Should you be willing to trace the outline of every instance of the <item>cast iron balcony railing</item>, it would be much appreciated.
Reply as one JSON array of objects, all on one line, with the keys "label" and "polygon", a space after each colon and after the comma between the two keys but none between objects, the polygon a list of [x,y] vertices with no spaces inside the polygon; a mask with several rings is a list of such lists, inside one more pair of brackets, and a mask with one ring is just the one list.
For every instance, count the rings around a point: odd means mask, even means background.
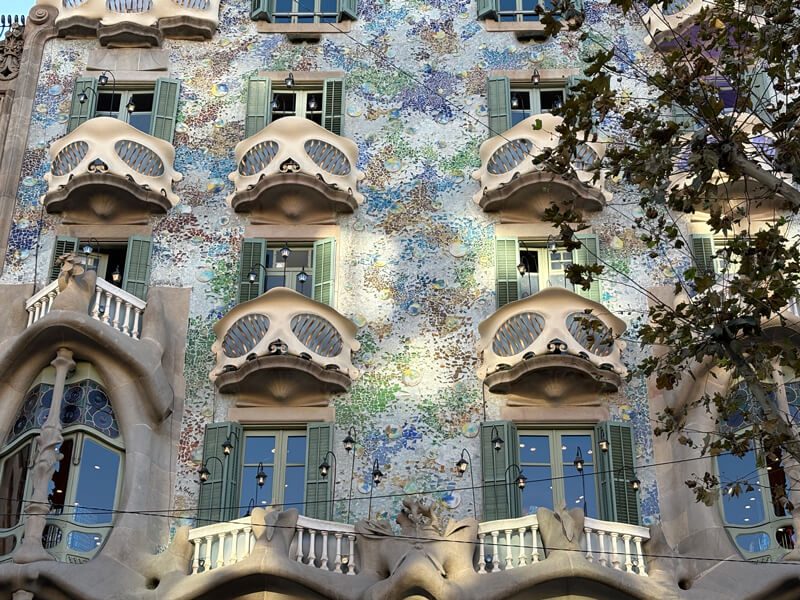
[{"label": "cast iron balcony railing", "polygon": [[229,204],[238,212],[250,213],[251,221],[283,224],[292,223],[333,223],[337,212],[352,213],[364,199],[357,188],[364,175],[357,167],[358,149],[353,141],[335,134],[307,119],[291,116],[274,121],[257,133],[238,144],[235,149],[237,169],[228,176],[236,189],[228,199]]},{"label": "cast iron balcony railing", "polygon": [[533,159],[545,149],[557,146],[559,139],[556,129],[562,122],[562,118],[548,113],[543,113],[529,117],[503,133],[486,140],[480,147],[481,167],[472,174],[472,178],[479,181],[481,188],[472,199],[486,212],[500,211],[503,222],[521,222],[542,221],[546,210],[553,203],[569,205],[574,210],[590,212],[602,210],[609,195],[604,189],[604,177],[593,183],[593,173],[588,172],[589,168],[604,156],[603,144],[588,142],[581,145],[578,154],[572,162],[572,173],[564,175],[555,173],[544,164],[535,164]]},{"label": "cast iron balcony railing", "polygon": [[175,148],[168,142],[146,134],[120,120],[107,117],[96,117],[85,122],[70,133],[53,143],[50,148],[51,170],[44,176],[49,186],[43,201],[48,213],[62,213],[66,221],[79,222],[83,221],[146,222],[150,214],[164,214],[180,201],[173,191],[173,184],[179,182],[183,176],[174,169]]},{"label": "cast iron balcony railing", "polygon": [[60,12],[55,22],[60,35],[74,37],[97,37],[103,46],[126,47],[159,46],[164,36],[179,39],[209,40],[216,31],[219,21],[219,0],[38,0],[38,4],[57,7]]},{"label": "cast iron balcony railing", "polygon": [[308,406],[327,405],[331,395],[347,391],[357,373],[351,362],[351,354],[359,349],[360,343],[355,339],[356,325],[332,308],[285,287],[276,287],[254,299],[236,306],[213,327],[218,338],[212,347],[218,361],[210,376],[220,392],[237,394],[240,402],[260,404],[301,405]]},{"label": "cast iron balcony railing", "polygon": [[520,300],[504,305],[479,326],[480,338],[477,349],[482,360],[478,373],[492,393],[511,394],[524,399],[583,403],[596,397],[598,392],[616,392],[627,372],[621,360],[621,351],[625,345],[618,338],[626,329],[625,324],[600,304],[562,288],[552,287]]}]

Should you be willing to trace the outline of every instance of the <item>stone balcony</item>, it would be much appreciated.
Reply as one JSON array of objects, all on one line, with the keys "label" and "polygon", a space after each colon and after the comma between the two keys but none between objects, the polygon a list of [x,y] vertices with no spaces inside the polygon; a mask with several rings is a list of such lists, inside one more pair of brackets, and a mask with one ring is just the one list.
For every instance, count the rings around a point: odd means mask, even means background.
[{"label": "stone balcony", "polygon": [[[143,315],[146,307],[146,302],[111,283],[101,278],[97,278],[95,284],[95,290],[90,303],[87,308],[87,312],[92,318],[105,324],[133,339],[139,339],[141,332]],[[49,314],[56,298],[61,292],[59,281],[55,280],[28,299],[25,304],[25,309],[28,315],[26,327],[29,327]]]},{"label": "stone balcony", "polygon": [[216,31],[219,21],[219,0],[38,0],[38,5],[54,6],[60,11],[55,24],[62,37],[97,37],[101,45],[112,47],[155,47],[160,45],[164,37],[181,39],[202,40],[210,39]]},{"label": "stone balcony", "polygon": [[332,308],[287,288],[278,287],[234,308],[213,327],[218,338],[212,347],[217,363],[209,376],[220,392],[237,394],[237,406],[273,405],[286,406],[328,406],[331,395],[346,392],[357,374],[350,357],[361,346],[355,338],[357,326]]},{"label": "stone balcony", "polygon": [[602,305],[562,288],[550,287],[538,293],[505,305],[479,325],[480,340],[477,347],[481,362],[478,373],[492,393],[514,395],[516,404],[539,403],[552,403],[580,405],[596,403],[598,393],[617,391],[627,371],[621,360],[621,352],[626,344],[617,338],[627,329],[624,322],[612,314]]},{"label": "stone balcony", "polygon": [[561,175],[548,170],[546,165],[535,164],[533,159],[546,148],[552,148],[558,145],[559,137],[555,130],[562,122],[561,117],[545,113],[529,117],[503,133],[486,140],[480,147],[481,167],[472,174],[472,178],[480,182],[481,190],[472,198],[485,212],[499,212],[502,222],[516,223],[542,221],[546,210],[553,203],[582,212],[594,212],[602,210],[610,196],[604,189],[604,177],[593,183],[593,174],[588,172],[588,167],[604,156],[604,144],[588,142],[581,145],[579,154],[572,162],[573,173]]},{"label": "stone balcony", "polygon": [[235,149],[237,170],[228,175],[236,190],[227,199],[236,212],[249,213],[251,222],[278,224],[316,224],[333,223],[337,213],[352,213],[364,199],[357,188],[364,175],[357,167],[358,149],[353,141],[335,134],[307,119],[296,117],[285,117],[272,122],[256,134],[240,142]]},{"label": "stone balcony", "polygon": [[112,222],[116,224],[147,223],[151,214],[164,214],[180,201],[173,191],[173,184],[182,180],[182,175],[174,170],[175,149],[170,143],[142,132],[122,121],[108,117],[96,117],[85,122],[50,146],[51,170],[44,176],[49,188],[42,201],[48,213],[60,213],[65,223],[85,223]]},{"label": "stone balcony", "polygon": [[401,528],[398,536],[387,521],[363,521],[350,525],[307,518],[293,510],[285,511],[255,509],[252,516],[189,530],[188,539],[192,549],[188,576],[180,589],[224,591],[250,589],[245,583],[261,574],[280,573],[306,588],[324,588],[323,597],[374,598],[460,598],[470,588],[469,598],[510,598],[496,587],[512,578],[523,590],[550,578],[553,585],[579,577],[586,582],[597,581],[647,593],[623,597],[654,597],[656,581],[650,581],[644,546],[651,538],[648,528],[587,518],[580,509],[553,511],[540,508],[536,514],[513,519],[478,523],[472,518],[440,525],[429,504],[407,499],[397,521]]}]

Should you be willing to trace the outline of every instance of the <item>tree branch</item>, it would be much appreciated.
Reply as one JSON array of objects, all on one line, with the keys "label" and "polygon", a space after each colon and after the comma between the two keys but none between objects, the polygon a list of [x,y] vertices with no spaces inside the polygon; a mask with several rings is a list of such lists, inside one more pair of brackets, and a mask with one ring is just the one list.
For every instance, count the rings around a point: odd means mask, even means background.
[{"label": "tree branch", "polygon": [[763,185],[771,192],[781,195],[791,206],[792,210],[796,211],[800,210],[800,190],[796,189],[783,180],[771,173],[759,167],[752,161],[737,153],[731,159],[733,164],[740,169],[743,174],[749,176]]}]

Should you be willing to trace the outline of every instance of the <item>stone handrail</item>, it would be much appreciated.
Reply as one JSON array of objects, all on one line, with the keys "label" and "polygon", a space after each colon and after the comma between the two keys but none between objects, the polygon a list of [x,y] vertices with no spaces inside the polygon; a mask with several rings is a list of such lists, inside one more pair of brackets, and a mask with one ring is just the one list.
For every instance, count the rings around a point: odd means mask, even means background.
[{"label": "stone handrail", "polygon": [[236,191],[227,198],[230,205],[237,194],[252,189],[261,180],[280,173],[300,173],[319,179],[329,186],[349,193],[359,205],[363,200],[363,195],[357,191],[358,183],[366,176],[357,168],[358,156],[358,147],[353,141],[335,134],[307,119],[290,116],[272,122],[254,135],[238,143],[235,149],[237,169],[228,176],[233,183]]},{"label": "stone handrail", "polygon": [[[477,347],[482,363],[478,370],[479,377],[483,378],[501,368],[508,368],[529,357],[550,354],[572,355],[585,359],[597,368],[608,369],[623,377],[628,372],[621,360],[621,352],[626,344],[616,338],[626,330],[626,324],[602,305],[563,288],[551,287],[530,296],[505,305],[479,325],[480,340]],[[588,329],[590,322],[595,322],[599,329]]]},{"label": "stone handrail", "polygon": [[68,184],[72,178],[87,173],[111,174],[131,181],[143,188],[159,193],[168,200],[171,206],[175,206],[180,200],[173,191],[173,184],[182,180],[182,175],[174,170],[175,149],[169,142],[146,134],[120,120],[108,117],[96,117],[85,122],[69,133],[52,144],[50,148],[51,170],[45,176],[48,186],[48,193],[55,192]]},{"label": "stone handrail", "polygon": [[710,0],[673,0],[666,11],[657,4],[649,8],[644,17],[644,22],[650,35],[651,43],[658,46],[673,39],[675,36],[682,35],[691,25],[693,17],[697,16],[702,9],[714,5]]},{"label": "stone handrail", "polygon": [[188,17],[210,22],[215,29],[218,25],[220,0],[57,0],[38,0],[37,5],[54,6],[60,10],[56,23],[77,17],[90,20],[96,20],[105,26],[121,23],[133,23],[146,27],[155,26],[160,18]]},{"label": "stone handrail", "polygon": [[[99,277],[96,282],[95,291],[92,301],[88,308],[88,312],[93,318],[110,326],[126,335],[135,339],[139,339],[142,323],[142,316],[146,307],[146,302]],[[53,302],[59,293],[58,280],[52,282],[26,301],[25,308],[28,314],[27,326],[31,325],[45,316],[50,312]]]},{"label": "stone handrail", "polygon": [[[530,173],[547,171],[547,166],[542,164],[534,164],[533,159],[547,148],[553,148],[558,145],[560,136],[556,133],[556,129],[562,122],[563,118],[547,113],[543,113],[529,117],[506,131],[487,140],[480,147],[481,168],[472,173],[472,178],[480,182],[480,189],[472,199],[479,204],[485,193],[501,188],[520,176]],[[581,145],[579,154],[572,163],[575,175],[580,183],[596,187],[605,196],[609,196],[603,189],[604,177],[593,184],[593,174],[585,168],[603,157],[605,152],[604,145],[600,143],[587,142]]]},{"label": "stone handrail", "polygon": [[[480,523],[478,527],[478,544],[476,560],[476,571],[482,573],[509,570],[544,560],[549,553],[560,548],[546,548],[540,533],[537,515],[529,515],[524,517]],[[649,539],[649,528],[621,523],[603,521],[587,517],[584,521],[583,534],[581,540],[581,554],[589,561],[599,565],[643,576],[647,576],[642,544]]]},{"label": "stone handrail", "polygon": [[212,381],[227,371],[236,370],[253,358],[281,354],[305,358],[323,369],[334,369],[353,379],[358,374],[351,361],[352,352],[359,350],[360,344],[355,338],[357,326],[332,308],[285,287],[278,287],[268,291],[257,298],[238,305],[213,326],[217,337],[211,351],[216,355],[217,363],[210,376]]},{"label": "stone handrail", "polygon": [[[289,551],[289,557],[299,563],[323,570],[352,575],[356,573],[356,540],[354,526],[319,520],[300,515],[297,519],[296,529]],[[217,523],[193,529],[189,532],[188,540],[194,546],[191,570],[192,575],[234,564],[247,558],[252,552],[255,545],[255,537],[251,517],[247,516],[230,522]]]}]

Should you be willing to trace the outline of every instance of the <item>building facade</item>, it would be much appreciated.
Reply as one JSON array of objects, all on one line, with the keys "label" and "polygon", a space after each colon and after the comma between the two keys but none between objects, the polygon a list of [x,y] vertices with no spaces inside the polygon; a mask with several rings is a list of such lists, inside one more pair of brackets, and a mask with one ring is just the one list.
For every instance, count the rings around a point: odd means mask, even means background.
[{"label": "building facade", "polygon": [[[0,598],[160,598],[439,598],[794,598],[800,569],[786,559],[796,543],[791,514],[773,498],[778,463],[764,464],[755,457],[711,459],[652,433],[658,410],[702,393],[695,382],[665,394],[643,379],[625,377],[643,353],[630,335],[647,309],[647,298],[629,283],[669,296],[674,272],[660,269],[631,229],[636,196],[612,179],[593,180],[587,167],[605,152],[603,141],[584,144],[567,178],[531,160],[539,150],[557,145],[559,118],[550,112],[564,101],[590,55],[608,43],[621,47],[643,67],[656,60],[653,47],[669,40],[652,18],[687,28],[704,1],[684,1],[641,21],[594,0],[571,0],[560,7],[565,30],[549,39],[533,3],[521,0],[39,0],[24,25],[8,29],[0,59],[0,214],[2,322],[0,354]],[[710,507],[697,503],[683,481],[706,469],[731,479],[756,474],[763,486]],[[544,213],[553,202],[579,210],[591,224],[574,252],[560,246]],[[572,287],[564,272],[574,262],[607,264],[610,275],[586,289]],[[718,241],[688,218],[683,224],[701,262]],[[726,391],[736,384],[718,376],[711,385]]]}]

